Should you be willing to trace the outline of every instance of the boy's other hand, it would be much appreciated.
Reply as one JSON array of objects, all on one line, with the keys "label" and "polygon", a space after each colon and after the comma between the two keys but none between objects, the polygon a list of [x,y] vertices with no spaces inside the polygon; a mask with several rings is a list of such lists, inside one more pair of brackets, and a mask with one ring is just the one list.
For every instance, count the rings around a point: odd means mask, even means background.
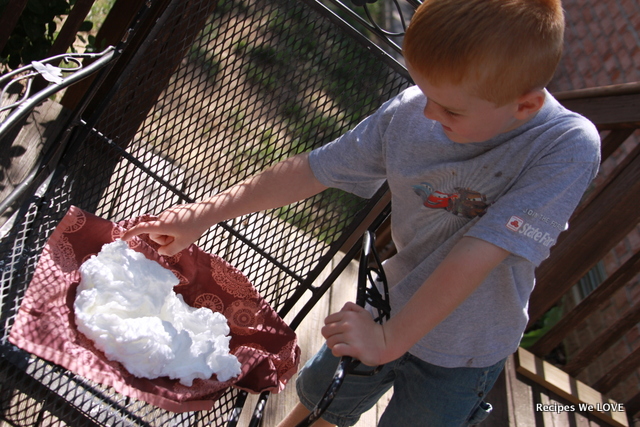
[{"label": "boy's other hand", "polygon": [[132,227],[122,235],[122,239],[126,241],[131,239],[135,236],[142,234],[149,234],[149,238],[156,243],[160,245],[157,252],[161,255],[172,256],[188,247],[197,240],[208,227],[201,224],[200,216],[202,213],[203,208],[201,204],[195,203],[193,204],[181,205],[170,208],[164,211],[155,219],[142,222]]},{"label": "boy's other hand", "polygon": [[369,312],[355,303],[347,302],[339,312],[329,315],[325,320],[325,325],[321,331],[333,355],[338,357],[349,356],[356,358],[366,365],[376,366],[390,361],[394,358],[389,359],[387,345],[382,325],[375,322]]}]

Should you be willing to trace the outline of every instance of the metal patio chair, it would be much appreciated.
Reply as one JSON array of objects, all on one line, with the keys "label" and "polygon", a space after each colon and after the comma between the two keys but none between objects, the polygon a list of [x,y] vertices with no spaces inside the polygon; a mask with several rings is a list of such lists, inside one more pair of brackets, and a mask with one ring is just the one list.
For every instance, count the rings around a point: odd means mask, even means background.
[{"label": "metal patio chair", "polygon": [[[390,319],[391,309],[389,301],[388,286],[382,263],[375,246],[375,235],[374,230],[379,226],[381,221],[390,214],[389,209],[379,215],[377,219],[364,234],[362,241],[358,269],[357,289],[355,303],[363,307],[370,307],[375,321],[381,324]],[[323,396],[305,419],[296,425],[299,427],[308,427],[318,420],[329,407],[342,385],[346,375],[369,376],[377,374],[383,366],[371,367],[361,367],[361,362],[349,356],[343,356]]]},{"label": "metal patio chair", "polygon": [[[3,210],[15,206],[13,221],[4,226],[0,250],[0,419],[14,425],[159,425],[236,425],[247,393],[232,387],[220,397],[211,411],[173,413],[126,397],[13,346],[7,340],[21,302],[47,238],[71,205],[113,221],[161,211],[175,204],[190,202],[225,188],[289,156],[318,147],[336,138],[410,84],[406,69],[378,44],[384,35],[366,21],[348,23],[331,8],[314,0],[221,0],[216,6],[208,0],[147,2],[145,8],[157,6],[158,14],[141,15],[141,27],[118,52],[115,64],[94,85],[71,119],[31,181],[10,202],[28,196],[24,204],[4,203]],[[388,214],[388,193],[385,186],[369,201],[333,189],[283,209],[253,214],[213,226],[197,243],[204,251],[216,253],[245,273],[259,292],[281,316],[293,315],[290,325],[294,330],[360,249],[361,235],[381,216]],[[324,281],[317,280],[339,250],[347,254]],[[261,425],[261,410],[256,410],[250,425]],[[378,32],[378,36],[364,37],[361,31]],[[257,405],[263,407],[268,395],[264,392]]]}]

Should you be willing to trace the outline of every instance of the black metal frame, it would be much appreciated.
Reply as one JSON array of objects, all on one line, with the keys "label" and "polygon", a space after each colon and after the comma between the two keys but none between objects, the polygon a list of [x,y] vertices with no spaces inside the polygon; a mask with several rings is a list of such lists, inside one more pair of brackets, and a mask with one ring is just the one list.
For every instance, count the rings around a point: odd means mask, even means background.
[{"label": "black metal frame", "polygon": [[[114,51],[108,66],[77,109],[42,164],[38,166],[27,184],[20,189],[20,193],[34,196],[15,213],[18,220],[0,247],[0,271],[3,275],[0,301],[21,300],[24,289],[16,287],[27,284],[44,241],[61,214],[62,207],[80,193],[93,190],[82,183],[82,166],[101,179],[95,165],[80,166],[95,150],[102,151],[131,165],[143,177],[159,185],[178,202],[194,201],[195,196],[181,188],[143,159],[125,142],[105,131],[103,122],[113,107],[113,102],[131,81],[138,67],[147,60],[146,54],[162,35],[166,23],[171,20],[183,2],[179,0],[171,0],[148,34],[135,46],[136,50],[125,66],[118,70],[113,67],[115,56],[119,56],[136,33],[131,30],[125,39]],[[288,264],[280,262],[262,240],[257,241],[243,231],[240,223],[232,220],[219,225],[214,233],[235,239],[243,245],[242,251],[250,251],[273,265],[297,284],[296,292],[276,298],[279,313],[283,318],[301,298],[308,298],[289,325],[295,329],[306,315],[360,250],[358,240],[364,230],[377,219],[389,215],[388,191],[385,185],[371,200],[359,203],[359,211],[349,218],[348,224],[331,243],[330,248],[318,255],[311,270],[303,273],[292,270]],[[57,408],[66,403],[68,407],[61,411],[59,417],[73,419],[72,425],[111,422],[138,425],[152,425],[146,414],[131,410],[129,400],[108,393],[83,379],[41,360],[30,358],[28,354],[8,344],[5,329],[0,341],[0,364],[24,372],[27,382]],[[375,42],[364,36],[325,5],[314,0],[300,0],[350,36],[354,41],[404,79],[404,83],[394,83],[393,92],[408,86],[408,75],[403,65]],[[234,389],[223,399],[228,408],[224,415],[229,426],[236,425],[247,394]],[[315,283],[321,272],[339,250],[345,250],[347,254],[325,281],[319,285]],[[45,383],[45,378],[52,375],[74,385],[69,393],[61,393]],[[190,424],[214,422],[216,414],[186,414],[179,422]],[[250,425],[259,426],[268,393],[262,393]],[[3,303],[0,320],[10,328],[15,313]],[[147,2],[136,20],[136,29],[140,26],[153,2]],[[90,412],[99,407],[99,417],[94,417]],[[378,24],[371,24],[372,32],[380,30]],[[91,115],[84,117],[90,104]],[[38,192],[34,189],[45,182]],[[205,238],[204,245],[210,244],[210,240]],[[383,34],[388,41],[389,34]]]},{"label": "black metal frame", "polygon": [[401,39],[405,33],[413,11],[423,3],[419,0],[406,0],[403,2],[399,0],[391,0],[399,21],[401,29],[389,29],[386,23],[382,24],[377,21],[370,10],[369,4],[373,4],[378,2],[378,0],[352,0],[351,2],[357,7],[361,7],[365,15],[364,17],[357,13],[345,3],[339,0],[327,0],[333,4],[347,16],[358,22],[385,44],[388,49],[402,56]]},{"label": "black metal frame", "polygon": [[[390,204],[385,211],[378,217],[378,222],[363,234],[359,264],[356,303],[362,307],[369,306],[378,314],[373,320],[381,324],[391,318],[391,308],[389,303],[388,284],[380,258],[377,253],[375,246],[375,235],[373,230],[377,229],[377,225],[383,221],[390,213]],[[296,427],[308,427],[318,420],[331,404],[342,385],[347,375],[362,376],[374,376],[382,369],[382,365],[370,368],[359,368],[362,362],[349,356],[342,356],[331,381],[323,396],[305,419],[298,423]],[[379,288],[380,284],[383,290],[381,295]]]},{"label": "black metal frame", "polygon": [[[131,23],[122,40],[115,46],[109,46],[99,53],[85,53],[81,54],[67,53],[54,56],[40,61],[43,64],[57,64],[61,61],[67,64],[74,63],[75,67],[60,70],[67,75],[60,81],[48,83],[46,87],[36,93],[31,93],[34,80],[40,75],[31,64],[5,74],[0,79],[3,97],[10,86],[26,81],[24,92],[18,101],[4,107],[0,111],[11,110],[0,124],[0,140],[9,136],[16,127],[21,126],[28,115],[42,102],[51,96],[91,76],[95,76],[93,83],[84,95],[65,124],[64,131],[59,134],[46,152],[40,155],[38,161],[27,176],[4,200],[0,201],[0,216],[25,196],[50,179],[53,172],[67,147],[71,134],[79,124],[82,116],[101,85],[131,40],[129,36],[137,31],[149,12],[152,2],[147,2],[140,9]],[[85,66],[79,61],[83,59],[95,59]]]},{"label": "black metal frame", "polygon": [[[5,110],[14,109],[0,124],[0,139],[6,136],[22,122],[42,101],[76,83],[102,70],[108,69],[114,62],[117,56],[115,47],[110,46],[101,53],[95,54],[70,55],[66,54],[50,58],[42,63],[56,62],[60,60],[67,62],[72,61],[78,64],[73,74],[65,77],[61,82],[51,84],[41,91],[29,96],[33,81],[40,73],[32,71],[34,66],[27,66],[5,75],[0,79],[0,85],[3,85],[3,95],[8,88],[26,79],[26,87],[24,96],[18,101],[2,109]],[[51,172],[65,147],[65,143],[53,143],[52,149],[40,156],[39,161],[32,169],[29,174],[4,200],[0,201],[0,215],[8,209],[30,190],[44,180],[44,175]],[[98,60],[83,68],[79,58],[95,58]],[[20,74],[27,72],[27,75]]]}]

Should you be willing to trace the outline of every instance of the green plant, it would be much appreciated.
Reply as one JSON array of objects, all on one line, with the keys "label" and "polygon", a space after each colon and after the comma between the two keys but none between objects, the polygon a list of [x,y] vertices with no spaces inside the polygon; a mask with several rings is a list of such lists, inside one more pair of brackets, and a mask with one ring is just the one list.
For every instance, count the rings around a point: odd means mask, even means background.
[{"label": "green plant", "polygon": [[[67,15],[76,0],[29,0],[13,31],[0,55],[0,60],[3,69],[14,69],[20,66],[46,57],[55,39],[57,29],[57,22],[61,16]],[[92,22],[86,20],[80,28],[80,32],[89,32],[93,26]],[[0,0],[0,14],[2,14],[9,3],[9,0]],[[85,43],[90,40],[87,36]]]},{"label": "green plant", "polygon": [[541,319],[533,325],[532,329],[525,333],[521,341],[520,346],[526,349],[530,348],[534,344],[555,325],[559,322],[562,317],[563,311],[561,307],[555,306],[545,313]]}]

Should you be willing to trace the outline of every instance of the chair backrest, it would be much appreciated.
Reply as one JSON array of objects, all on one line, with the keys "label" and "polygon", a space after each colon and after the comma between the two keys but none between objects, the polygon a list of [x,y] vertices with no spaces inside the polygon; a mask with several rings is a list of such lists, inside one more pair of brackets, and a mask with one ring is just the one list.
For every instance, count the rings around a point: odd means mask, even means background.
[{"label": "chair backrest", "polygon": [[[25,358],[5,341],[41,250],[49,234],[71,204],[113,221],[160,211],[175,204],[192,201],[224,189],[289,156],[318,147],[333,140],[409,85],[406,74],[391,57],[365,39],[356,39],[351,27],[335,25],[335,14],[318,2],[286,0],[222,0],[215,6],[209,0],[171,0],[149,33],[137,45],[119,74],[100,93],[91,112],[74,131],[65,154],[48,188],[23,207],[17,222],[0,246],[0,260],[3,274],[1,292],[2,355],[0,371],[20,364],[30,375],[15,374],[3,379],[4,387],[14,388],[28,407],[36,390],[54,401],[83,401],[82,405],[70,402],[58,417],[74,418],[72,425],[108,424],[124,421],[134,425],[164,425],[169,422],[224,424],[237,392],[230,390],[209,414],[171,414],[126,399],[96,384],[79,386],[82,381],[40,360],[27,365]],[[197,242],[202,249],[218,254],[243,271],[269,303],[283,315],[301,298],[317,298],[314,280],[361,225],[367,214],[383,195],[382,191],[370,201],[331,189],[315,197],[281,209],[249,215],[214,226]],[[60,385],[45,390],[42,378],[53,375]],[[12,403],[10,411],[21,411]]]}]

